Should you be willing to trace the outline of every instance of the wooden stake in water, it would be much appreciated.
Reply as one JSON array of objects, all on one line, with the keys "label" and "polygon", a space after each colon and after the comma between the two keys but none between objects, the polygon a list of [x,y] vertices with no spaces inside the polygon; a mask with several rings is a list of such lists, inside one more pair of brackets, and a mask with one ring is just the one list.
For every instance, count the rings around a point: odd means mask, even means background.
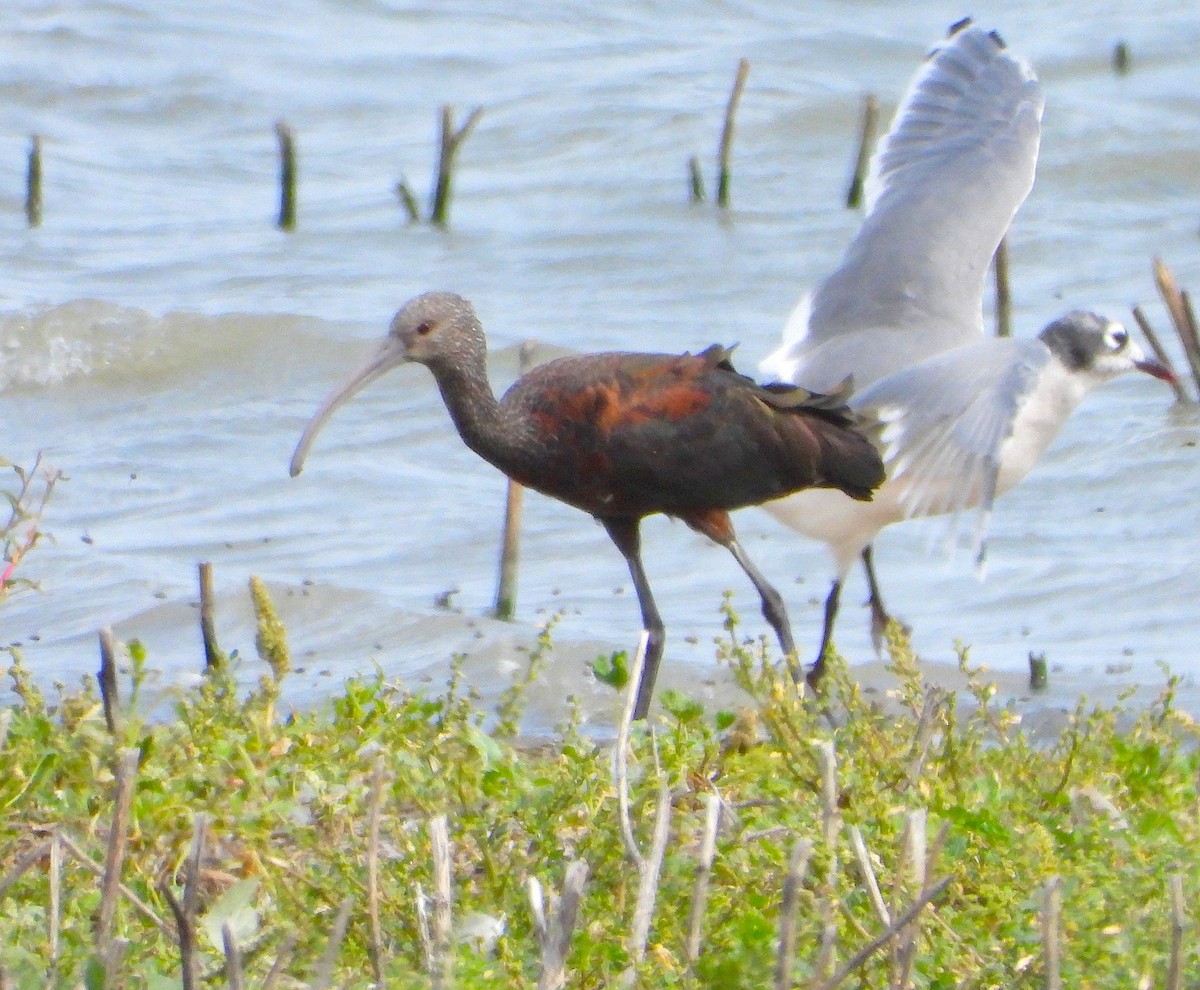
[{"label": "wooden stake in water", "polygon": [[277,224],[278,228],[285,231],[293,231],[296,225],[296,191],[297,173],[295,139],[293,129],[283,121],[275,123],[275,129],[278,140],[280,157],[280,206]]},{"label": "wooden stake in water", "polygon": [[1121,40],[1115,43],[1112,53],[1112,64],[1114,72],[1118,75],[1125,75],[1129,73],[1131,66],[1131,58],[1129,45],[1126,41]]},{"label": "wooden stake in water", "polygon": [[418,203],[415,196],[404,178],[401,178],[395,185],[394,190],[398,200],[405,211],[409,224],[419,224],[421,219]]},{"label": "wooden stake in water", "polygon": [[33,228],[40,226],[42,219],[42,172],[41,139],[39,135],[33,134],[30,140],[30,147],[28,155],[25,209],[28,227]]},{"label": "wooden stake in water", "polygon": [[1012,337],[1012,305],[1009,275],[1009,257],[1008,238],[1006,234],[1001,240],[994,255],[993,263],[995,286],[995,331],[997,337]]},{"label": "wooden stake in water", "polygon": [[205,671],[211,671],[220,666],[224,659],[218,644],[215,629],[215,616],[213,570],[211,562],[202,562],[198,564],[200,601],[200,623],[205,656]]},{"label": "wooden stake in water", "polygon": [[730,159],[736,111],[744,88],[749,69],[749,61],[743,57],[739,62],[735,79],[726,110],[718,154],[718,174],[717,205],[723,208],[728,208],[730,204]]},{"label": "wooden stake in water", "polygon": [[1195,381],[1200,389],[1200,335],[1188,294],[1180,289],[1172,271],[1161,259],[1156,257],[1153,261],[1155,281],[1176,329]]},{"label": "wooden stake in water", "polygon": [[862,206],[866,179],[873,147],[874,147],[880,109],[877,97],[873,94],[867,94],[864,98],[861,122],[860,137],[853,176],[846,197],[846,206],[850,209],[856,209]]},{"label": "wooden stake in water", "polygon": [[99,637],[101,661],[98,678],[106,726],[111,735],[116,736],[119,730],[118,695],[116,660],[116,641],[111,627],[105,627],[99,631]]},{"label": "wooden stake in water", "polygon": [[432,224],[443,227],[447,225],[455,159],[462,143],[478,121],[482,113],[482,108],[474,108],[460,128],[455,129],[453,108],[449,105],[444,105],[441,110],[440,150],[437,177],[432,197],[430,220]]},{"label": "wooden stake in water", "polygon": [[[507,484],[507,493],[498,581],[493,610],[495,617],[510,622],[515,616],[521,522],[523,502],[523,486],[510,478]],[[520,346],[519,375],[524,377],[532,363],[533,343],[527,340]]]},{"label": "wooden stake in water", "polygon": [[698,157],[694,155],[688,160],[689,182],[689,201],[694,204],[705,202],[706,196],[702,172]]}]

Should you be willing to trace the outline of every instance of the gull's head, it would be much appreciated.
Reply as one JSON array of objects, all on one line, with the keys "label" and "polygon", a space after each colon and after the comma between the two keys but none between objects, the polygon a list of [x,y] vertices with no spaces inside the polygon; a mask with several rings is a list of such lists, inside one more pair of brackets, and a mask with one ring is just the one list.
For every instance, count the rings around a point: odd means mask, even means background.
[{"label": "gull's head", "polygon": [[1163,364],[1147,356],[1121,323],[1093,312],[1073,311],[1057,319],[1042,330],[1039,337],[1068,371],[1078,374],[1098,384],[1127,372],[1139,371],[1171,383],[1176,377]]}]

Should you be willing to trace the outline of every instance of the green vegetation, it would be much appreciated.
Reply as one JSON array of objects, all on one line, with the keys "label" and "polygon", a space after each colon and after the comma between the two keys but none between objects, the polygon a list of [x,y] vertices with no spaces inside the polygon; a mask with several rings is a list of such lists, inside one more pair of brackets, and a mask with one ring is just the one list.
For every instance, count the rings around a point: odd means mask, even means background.
[{"label": "green vegetation", "polygon": [[[45,698],[13,649],[6,676],[16,697],[0,719],[0,986],[162,988],[183,986],[494,987],[1177,987],[1197,985],[1200,969],[1184,904],[1200,887],[1197,725],[1173,705],[1173,678],[1154,704],[1135,712],[1079,706],[1051,738],[1035,740],[1015,712],[994,702],[992,685],[962,657],[968,688],[957,696],[926,685],[905,639],[893,628],[890,646],[897,689],[872,700],[836,661],[819,707],[768,661],[766,646],[742,641],[732,612],[718,652],[747,693],[744,710],[715,713],[679,693],[663,692],[661,713],[644,725],[621,723],[614,739],[587,736],[578,717],[536,742],[520,735],[526,690],[553,653],[549,629],[495,712],[482,712],[454,665],[446,688],[434,697],[376,677],[355,680],[316,710],[280,714],[279,694],[290,667],[285,634],[262,584],[252,582],[262,678],[250,692],[238,686],[247,661],[234,653],[209,667],[199,686],[177,692],[171,717],[152,719],[138,707],[149,660],[137,642],[124,647],[123,704],[92,681]],[[583,883],[577,917],[558,908],[564,886]],[[617,655],[600,665],[614,682],[631,676]],[[561,980],[554,960],[558,929],[566,951]],[[546,918],[531,911],[531,881]]]},{"label": "green vegetation", "polygon": [[[198,971],[223,984],[225,924],[245,986],[259,986],[278,959],[277,985],[372,986],[377,964],[389,987],[534,985],[543,957],[529,905],[530,877],[557,892],[569,862],[584,861],[590,872],[566,958],[567,985],[770,987],[775,980],[786,879],[793,868],[794,984],[821,986],[925,892],[931,902],[907,928],[859,963],[846,985],[887,986],[907,972],[912,987],[1044,986],[1048,981],[1043,925],[1060,930],[1061,978],[1066,986],[1165,986],[1172,953],[1171,875],[1193,892],[1199,880],[1196,726],[1172,705],[1172,681],[1154,706],[1135,714],[1079,707],[1055,742],[1035,745],[1011,711],[992,706],[990,685],[975,673],[965,700],[926,688],[902,638],[891,641],[898,688],[885,711],[867,701],[841,665],[834,665],[825,713],[815,710],[757,649],[739,641],[733,616],[721,651],[753,701],[742,713],[715,713],[668,691],[662,717],[629,733],[629,837],[622,840],[621,782],[614,776],[612,742],[586,738],[575,723],[537,745],[517,737],[524,676],[491,726],[455,674],[441,697],[426,697],[378,678],[353,681],[327,707],[278,718],[275,705],[288,662],[283,634],[261,585],[254,590],[266,675],[249,695],[235,687],[236,655],[176,699],[174,718],[155,723],[137,715],[146,657],[130,643],[129,700],[110,732],[94,685],[44,699],[15,655],[8,673],[18,700],[0,719],[0,753],[9,771],[0,782],[0,960],[11,986],[43,986],[48,969],[59,986],[179,986],[178,918],[199,818],[206,836],[194,881]],[[115,767],[135,753],[120,895],[113,902],[111,938],[99,945],[104,865],[112,855]],[[443,951],[436,929],[437,902],[418,912],[418,891],[437,891],[430,824],[442,815],[448,824],[452,893],[449,946]],[[655,809],[665,783],[670,818],[645,950],[633,935],[641,870],[651,866]],[[690,967],[686,949],[709,798],[716,793],[722,808],[697,958]],[[1180,975],[1198,976],[1187,943],[1175,950]],[[526,674],[534,677],[552,649],[546,634]],[[349,905],[345,938],[330,946],[342,904]],[[1057,897],[1062,917],[1044,916]]]}]

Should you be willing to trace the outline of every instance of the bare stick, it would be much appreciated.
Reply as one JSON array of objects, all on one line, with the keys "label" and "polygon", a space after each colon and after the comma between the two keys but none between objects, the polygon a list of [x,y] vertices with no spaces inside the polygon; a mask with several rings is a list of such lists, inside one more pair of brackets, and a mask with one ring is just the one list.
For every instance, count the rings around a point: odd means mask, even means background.
[{"label": "bare stick", "polygon": [[432,954],[430,974],[435,990],[449,984],[452,960],[449,950],[452,916],[451,887],[451,858],[447,817],[439,814],[429,821],[429,828],[433,862],[434,893],[432,922],[430,935]]},{"label": "bare stick", "polygon": [[688,164],[689,180],[689,201],[694,204],[705,202],[706,196],[702,172],[698,157],[694,155],[689,158]]},{"label": "bare stick", "polygon": [[134,784],[138,768],[139,752],[135,749],[126,749],[121,752],[114,768],[115,786],[113,815],[109,830],[105,870],[101,885],[101,898],[95,933],[95,943],[101,956],[107,953],[111,939],[128,836],[128,827]]},{"label": "bare stick", "polygon": [[614,751],[614,784],[617,791],[621,834],[628,858],[641,870],[644,859],[638,847],[633,832],[630,811],[628,776],[628,738],[650,635],[643,629],[629,674],[625,703],[617,728],[617,735]]},{"label": "bare stick", "polygon": [[430,221],[434,225],[445,227],[447,223],[453,176],[454,162],[460,146],[478,121],[482,113],[482,108],[474,108],[460,128],[455,131],[453,109],[450,105],[444,105],[441,110],[440,151],[437,178],[432,198]]},{"label": "bare stick", "polygon": [[1173,273],[1161,259],[1156,257],[1152,260],[1156,284],[1167,308],[1180,339],[1194,379],[1200,388],[1200,339],[1197,335],[1194,319],[1189,312],[1190,307],[1178,287]]},{"label": "bare stick", "polygon": [[4,896],[10,887],[16,883],[23,874],[49,854],[51,842],[47,840],[40,843],[23,854],[5,877],[0,880],[0,897]]},{"label": "bare stick", "polygon": [[1156,332],[1140,306],[1133,306],[1132,311],[1134,318],[1159,362],[1169,369],[1174,377],[1170,384],[1179,402],[1187,404],[1191,401],[1182,383],[1175,374],[1172,363]]},{"label": "bare stick", "polygon": [[[142,901],[126,885],[121,884],[119,888],[122,894],[132,905],[139,912],[170,938],[174,933],[164,920],[151,908]],[[105,871],[103,866],[91,859],[69,835],[59,831],[58,836],[69,854],[82,866],[98,877],[103,877]],[[5,885],[0,882],[0,896],[4,893]]]},{"label": "bare stick", "polygon": [[634,966],[644,958],[646,944],[657,898],[659,879],[668,837],[671,814],[671,798],[670,787],[664,778],[661,783],[655,814],[654,829],[650,853],[639,866],[639,886],[632,927],[629,954]]},{"label": "bare stick", "polygon": [[1184,901],[1183,882],[1182,874],[1174,873],[1168,879],[1168,888],[1170,900],[1171,930],[1171,943],[1169,969],[1166,987],[1170,990],[1182,990],[1183,954],[1183,935],[1187,920]]},{"label": "bare stick", "polygon": [[41,139],[38,134],[31,135],[27,164],[25,211],[27,220],[27,225],[31,228],[40,227],[42,220],[42,166]]},{"label": "bare stick", "polygon": [[50,967],[52,971],[56,970],[58,962],[61,925],[63,846],[60,834],[56,831],[52,834],[49,844],[49,933]]},{"label": "bare stick", "polygon": [[277,224],[278,228],[285,231],[293,231],[296,225],[296,191],[297,173],[295,139],[293,129],[283,121],[279,121],[274,125],[278,141],[280,158],[280,206]]},{"label": "bare stick", "polygon": [[215,626],[215,599],[212,563],[206,561],[198,564],[200,603],[200,623],[205,656],[206,671],[211,671],[222,665],[224,658],[218,644]]},{"label": "bare stick", "polygon": [[330,986],[334,967],[347,931],[351,910],[353,906],[353,897],[347,897],[341,903],[324,953],[309,984],[309,990],[326,990]]},{"label": "bare stick", "polygon": [[175,895],[165,877],[158,887],[175,917],[181,964],[181,977],[183,990],[194,990],[199,986],[196,923],[200,864],[202,860],[207,826],[207,815],[200,813],[194,817],[192,849],[187,860],[182,903]]},{"label": "bare stick", "polygon": [[98,677],[106,726],[111,735],[116,736],[120,729],[118,709],[118,693],[116,655],[116,641],[111,627],[104,627],[99,632],[100,665]]},{"label": "bare stick", "polygon": [[1007,233],[1001,240],[995,252],[993,260],[995,287],[995,332],[997,337],[1012,337],[1012,303],[1009,274],[1009,251]]},{"label": "bare stick", "polygon": [[279,950],[275,960],[262,985],[261,990],[272,990],[276,982],[293,955],[297,941],[297,936],[292,932],[285,939]]},{"label": "bare stick", "polygon": [[859,950],[830,978],[818,986],[817,990],[833,990],[840,985],[857,969],[913,921],[926,906],[942,894],[953,878],[947,876],[925,890],[911,906],[893,922],[889,928]]},{"label": "bare stick", "polygon": [[129,944],[128,940],[124,938],[114,938],[109,944],[103,960],[105,975],[104,987],[116,987],[120,986],[119,976]]},{"label": "bare stick", "polygon": [[1044,891],[1042,908],[1040,914],[1041,931],[1045,961],[1045,990],[1061,990],[1061,949],[1060,945],[1062,900],[1061,899],[1061,878],[1055,875],[1047,882]]},{"label": "bare stick", "polygon": [[868,94],[864,97],[861,121],[860,136],[853,175],[846,196],[846,205],[848,209],[858,209],[863,203],[866,179],[873,147],[874,147],[880,109],[879,102],[875,94]]},{"label": "bare stick", "polygon": [[932,742],[935,720],[945,697],[945,690],[930,685],[926,690],[914,737],[906,780],[902,784],[902,789],[915,787],[922,772]]},{"label": "bare stick", "polygon": [[838,803],[836,748],[831,740],[824,740],[816,744],[821,770],[821,791],[823,826],[823,837],[829,853],[829,860],[825,885],[826,894],[822,902],[822,925],[819,955],[815,967],[815,972],[818,976],[827,973],[833,964],[837,931],[836,918],[836,892],[839,873],[839,861],[837,849],[837,838],[841,825]]},{"label": "bare stick", "polygon": [[717,206],[727,209],[730,204],[730,159],[734,128],[734,121],[738,104],[742,95],[749,70],[749,61],[743,57],[739,62],[733,86],[726,109],[718,153],[718,175]]},{"label": "bare stick", "polygon": [[774,980],[775,990],[789,990],[792,984],[792,973],[794,967],[797,917],[799,906],[799,896],[813,851],[813,843],[807,839],[797,839],[792,848],[784,884],[780,914],[780,931]]},{"label": "bare stick", "polygon": [[[548,923],[540,908],[540,886],[537,886],[537,900],[534,904],[535,924],[538,930],[542,951],[541,969],[538,980],[538,990],[558,990],[565,985],[565,962],[578,913],[578,909],[589,874],[588,864],[580,859],[568,865],[557,907]],[[531,900],[533,900],[536,881],[531,877]]]},{"label": "bare stick", "polygon": [[230,990],[243,990],[243,978],[241,954],[229,925],[227,921],[222,926],[221,931],[223,947],[225,958],[225,977]]},{"label": "bare stick", "polygon": [[685,951],[689,971],[693,970],[700,955],[702,929],[715,853],[716,841],[721,812],[721,797],[716,791],[709,791],[705,796],[706,811],[704,829],[696,868],[697,874],[692,898]]},{"label": "bare stick", "polygon": [[[505,621],[511,621],[515,615],[523,495],[524,487],[510,478],[508,482],[498,581],[493,610],[495,617]],[[518,369],[520,376],[524,376],[528,371],[532,362],[533,346],[532,341],[524,341],[520,347]]]},{"label": "bare stick", "polygon": [[370,943],[369,952],[376,988],[383,988],[385,984],[383,965],[383,942],[380,918],[379,875],[379,839],[384,787],[384,762],[382,756],[378,756],[374,765],[371,788],[368,823],[367,867],[368,905],[370,928]]},{"label": "bare stick", "polygon": [[886,926],[891,925],[891,915],[883,899],[867,848],[860,829],[856,824],[850,827],[851,843],[871,901],[881,922]]},{"label": "bare stick", "polygon": [[409,224],[418,224],[421,220],[419,207],[415,196],[404,178],[402,178],[395,184],[394,191],[398,200],[405,211]]}]

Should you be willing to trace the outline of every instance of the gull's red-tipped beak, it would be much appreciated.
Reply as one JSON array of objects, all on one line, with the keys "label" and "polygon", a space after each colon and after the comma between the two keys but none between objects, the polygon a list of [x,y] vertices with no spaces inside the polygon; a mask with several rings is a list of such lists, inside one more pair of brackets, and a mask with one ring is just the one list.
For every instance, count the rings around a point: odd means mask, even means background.
[{"label": "gull's red-tipped beak", "polygon": [[1177,384],[1177,376],[1167,367],[1156,360],[1148,359],[1136,361],[1135,366],[1137,369],[1172,385]]},{"label": "gull's red-tipped beak", "polygon": [[298,443],[290,463],[289,473],[293,478],[300,473],[310,447],[317,434],[336,409],[365,387],[393,368],[408,361],[405,345],[400,339],[389,335],[371,358],[342,384],[331,392],[307,424]]}]

